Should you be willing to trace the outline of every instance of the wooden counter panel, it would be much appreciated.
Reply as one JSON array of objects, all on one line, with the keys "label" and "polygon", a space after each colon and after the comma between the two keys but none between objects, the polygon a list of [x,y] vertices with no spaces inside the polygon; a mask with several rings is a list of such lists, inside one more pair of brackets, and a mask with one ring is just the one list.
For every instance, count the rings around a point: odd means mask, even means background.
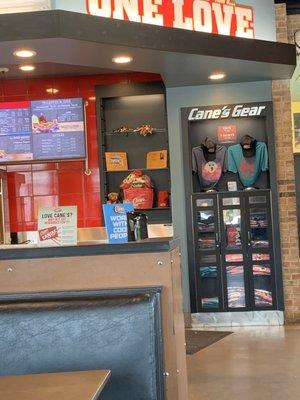
[{"label": "wooden counter panel", "polygon": [[159,286],[162,287],[162,322],[164,342],[164,361],[167,374],[166,381],[167,400],[188,400],[188,394],[187,389],[184,329],[182,306],[180,260],[178,249],[171,252],[92,256],[61,258],[33,259],[7,261],[0,261],[0,294],[47,292],[128,288]]}]

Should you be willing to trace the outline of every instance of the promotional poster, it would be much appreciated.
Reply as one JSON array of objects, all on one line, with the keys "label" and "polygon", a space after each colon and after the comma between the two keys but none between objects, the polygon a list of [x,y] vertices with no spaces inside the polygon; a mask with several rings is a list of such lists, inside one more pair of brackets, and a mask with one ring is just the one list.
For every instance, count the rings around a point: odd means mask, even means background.
[{"label": "promotional poster", "polygon": [[129,203],[122,204],[104,204],[103,209],[105,224],[107,231],[108,243],[128,243],[127,218],[127,212],[131,212],[134,211],[133,205]]},{"label": "promotional poster", "polygon": [[77,245],[77,206],[70,206],[66,207],[46,208],[39,208],[38,221],[38,241],[40,246],[45,247],[68,246]]}]

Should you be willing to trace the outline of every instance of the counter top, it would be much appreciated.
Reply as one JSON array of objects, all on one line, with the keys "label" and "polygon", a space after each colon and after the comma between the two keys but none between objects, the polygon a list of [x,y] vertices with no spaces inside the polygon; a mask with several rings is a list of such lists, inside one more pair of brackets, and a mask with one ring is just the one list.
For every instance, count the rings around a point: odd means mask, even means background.
[{"label": "counter top", "polygon": [[12,248],[5,246],[5,248],[0,249],[0,260],[34,259],[41,258],[71,257],[84,256],[108,255],[121,254],[144,253],[168,252],[179,246],[179,239],[169,238],[157,238],[155,239],[148,239],[138,242],[132,242],[121,244],[117,244],[97,243],[93,242],[82,244],[76,246],[60,247],[33,247],[28,244],[28,248],[23,246],[19,249],[16,245]]}]

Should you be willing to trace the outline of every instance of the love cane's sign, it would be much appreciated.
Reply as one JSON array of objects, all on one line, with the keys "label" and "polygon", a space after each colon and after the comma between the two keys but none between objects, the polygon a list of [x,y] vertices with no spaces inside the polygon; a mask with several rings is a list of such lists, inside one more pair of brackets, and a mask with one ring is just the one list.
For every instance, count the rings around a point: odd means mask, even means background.
[{"label": "love cane's sign", "polygon": [[86,0],[87,9],[87,13],[93,15],[97,16],[161,26],[210,33],[254,39],[254,21],[253,8],[251,7],[238,4],[235,0]]}]

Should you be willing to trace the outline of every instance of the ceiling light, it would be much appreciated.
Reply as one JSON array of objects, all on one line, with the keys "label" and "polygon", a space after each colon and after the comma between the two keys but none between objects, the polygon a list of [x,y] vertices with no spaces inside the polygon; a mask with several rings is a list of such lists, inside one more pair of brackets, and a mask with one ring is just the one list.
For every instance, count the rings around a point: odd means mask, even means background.
[{"label": "ceiling light", "polygon": [[29,72],[35,70],[35,66],[31,65],[23,65],[19,67],[19,69],[25,72]]},{"label": "ceiling light", "polygon": [[222,73],[213,73],[215,74],[211,74],[209,77],[210,80],[221,80],[225,78],[226,76],[226,74]]},{"label": "ceiling light", "polygon": [[112,59],[113,62],[119,64],[123,64],[130,63],[133,59],[132,57],[128,56],[117,56]]},{"label": "ceiling light", "polygon": [[96,97],[94,96],[92,96],[87,99],[91,101],[96,101]]},{"label": "ceiling light", "polygon": [[14,56],[22,58],[28,58],[33,57],[37,54],[34,50],[26,49],[18,49],[14,53],[13,52]]},{"label": "ceiling light", "polygon": [[48,94],[55,94],[59,92],[59,90],[55,88],[47,88],[46,91]]}]

